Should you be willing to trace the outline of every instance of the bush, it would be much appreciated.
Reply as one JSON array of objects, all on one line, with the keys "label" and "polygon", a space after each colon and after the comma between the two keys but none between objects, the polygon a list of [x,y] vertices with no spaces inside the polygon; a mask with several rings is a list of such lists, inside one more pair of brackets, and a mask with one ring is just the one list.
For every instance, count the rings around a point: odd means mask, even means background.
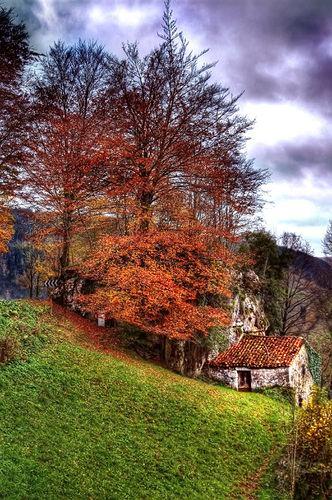
[{"label": "bush", "polygon": [[12,335],[7,335],[1,338],[0,339],[0,363],[6,363],[20,356],[20,345],[17,339]]},{"label": "bush", "polygon": [[10,301],[0,300],[0,363],[4,364],[14,360],[24,360],[28,358],[30,354],[43,345],[48,338],[47,333],[48,327],[45,321],[44,315],[46,308],[42,306],[37,306],[21,301]]},{"label": "bush", "polygon": [[325,499],[330,498],[329,494],[332,456],[332,402],[328,399],[326,390],[315,386],[308,401],[301,409],[293,405],[293,415],[292,424],[289,430],[289,442],[286,451],[279,464],[277,474],[280,488],[293,499]]},{"label": "bush", "polygon": [[299,413],[297,419],[297,423],[298,443],[297,448],[298,466],[298,477],[296,483],[295,494],[296,498],[328,498],[328,493],[332,467],[332,401],[328,400],[326,391],[315,387],[308,402]]}]

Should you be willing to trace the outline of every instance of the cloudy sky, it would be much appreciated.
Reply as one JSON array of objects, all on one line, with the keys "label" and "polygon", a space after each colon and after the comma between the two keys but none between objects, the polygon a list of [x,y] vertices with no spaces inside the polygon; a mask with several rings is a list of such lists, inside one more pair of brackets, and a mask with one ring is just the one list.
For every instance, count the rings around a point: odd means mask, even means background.
[{"label": "cloudy sky", "polygon": [[[264,211],[266,226],[278,236],[284,231],[296,231],[310,242],[317,256],[321,254],[321,241],[332,213],[332,0],[173,0],[172,7],[179,26],[195,51],[211,48],[205,59],[209,62],[218,60],[213,77],[230,88],[233,93],[245,92],[240,102],[240,111],[256,121],[248,147],[248,154],[254,158],[257,166],[268,167],[271,173],[271,182],[266,186],[268,202]],[[46,52],[49,45],[60,38],[70,42],[78,38],[99,39],[111,52],[121,55],[121,42],[139,40],[143,54],[155,45],[163,8],[163,0],[0,0],[0,4],[15,8],[19,17],[24,20],[30,33],[33,47]]]}]

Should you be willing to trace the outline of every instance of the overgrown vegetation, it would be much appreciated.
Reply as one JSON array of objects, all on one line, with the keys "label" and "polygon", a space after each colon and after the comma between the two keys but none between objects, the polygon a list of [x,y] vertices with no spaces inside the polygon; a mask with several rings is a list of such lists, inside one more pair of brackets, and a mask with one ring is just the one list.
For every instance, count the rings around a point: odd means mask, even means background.
[{"label": "overgrown vegetation", "polygon": [[279,465],[279,469],[277,473],[279,488],[290,494],[291,498],[300,499],[326,499],[331,497],[332,449],[332,402],[327,398],[327,390],[314,386],[310,399],[302,408],[298,409],[294,406],[293,417],[289,430],[288,446],[283,459]]},{"label": "overgrown vegetation", "polygon": [[317,353],[307,342],[306,347],[306,349],[308,357],[309,368],[314,382],[317,386],[320,386],[322,377],[321,378],[322,369],[322,365],[320,356]]},{"label": "overgrown vegetation", "polygon": [[26,302],[16,301],[0,301],[0,363],[7,363],[14,360],[26,360],[34,352],[49,340],[48,331],[48,326],[44,318],[47,310],[46,306],[36,306]]},{"label": "overgrown vegetation", "polygon": [[[181,377],[162,368],[119,353],[117,358],[76,343],[81,334],[68,321],[48,318],[48,336],[59,340],[45,343],[43,348],[30,354],[29,362],[14,362],[0,367],[0,496],[6,498],[161,498],[247,498],[246,480],[257,472],[266,457],[276,454],[284,440],[284,428],[289,416],[289,406],[258,394],[246,394]],[[25,318],[32,325],[38,324],[38,318],[46,319],[43,310],[22,302],[13,304],[3,302],[1,312],[8,321]]]},{"label": "overgrown vegetation", "polygon": [[297,419],[297,454],[296,481],[295,496],[300,499],[305,498],[328,498],[332,491],[331,477],[332,471],[332,402],[327,397],[327,392],[316,387],[314,387],[310,400],[299,413]]}]

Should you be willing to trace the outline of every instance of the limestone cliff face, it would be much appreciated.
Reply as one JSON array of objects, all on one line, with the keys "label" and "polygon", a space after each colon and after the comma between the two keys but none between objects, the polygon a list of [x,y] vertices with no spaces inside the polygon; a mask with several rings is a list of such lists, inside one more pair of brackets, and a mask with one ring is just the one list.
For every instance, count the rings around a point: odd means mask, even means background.
[{"label": "limestone cliff face", "polygon": [[231,305],[232,316],[231,325],[229,332],[229,343],[235,343],[243,334],[260,335],[264,335],[269,327],[269,323],[264,310],[263,303],[260,293],[261,289],[261,284],[259,278],[254,271],[250,270],[237,276],[236,289]]},{"label": "limestone cliff face", "polygon": [[231,344],[239,340],[239,339],[243,334],[260,335],[264,335],[268,328],[269,324],[264,311],[261,299],[259,295],[255,295],[249,291],[236,294],[232,302],[232,317],[231,326],[229,329],[229,343]]},{"label": "limestone cliff face", "polygon": [[254,271],[250,270],[245,273],[234,276],[234,295],[229,304],[229,310],[231,318],[230,326],[224,330],[222,342],[212,342],[207,354],[207,360],[210,361],[232,344],[238,341],[244,334],[257,335],[265,335],[269,326],[269,322],[265,313],[263,305],[263,301],[260,294],[261,284],[259,278]]},{"label": "limestone cliff face", "polygon": [[59,280],[59,283],[54,287],[48,289],[48,294],[53,300],[82,315],[87,317],[87,314],[82,307],[78,299],[81,294],[85,294],[91,292],[93,287],[89,281],[85,279],[79,278],[75,272],[67,272],[63,279]]},{"label": "limestone cliff face", "polygon": [[231,318],[230,326],[224,330],[223,342],[215,342],[209,350],[206,358],[210,361],[232,344],[238,341],[244,334],[257,335],[265,335],[269,325],[263,306],[263,303],[258,291],[247,288],[247,290],[242,289],[237,291],[231,300],[229,306]]}]

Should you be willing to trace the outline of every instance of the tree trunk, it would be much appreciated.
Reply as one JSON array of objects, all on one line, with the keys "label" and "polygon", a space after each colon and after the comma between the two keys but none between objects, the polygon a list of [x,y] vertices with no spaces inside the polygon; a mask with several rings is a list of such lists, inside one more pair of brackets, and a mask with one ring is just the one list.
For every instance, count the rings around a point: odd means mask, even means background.
[{"label": "tree trunk", "polygon": [[63,238],[62,248],[60,258],[60,276],[63,276],[65,270],[68,266],[70,261],[70,239],[69,232],[70,231],[66,230],[65,231]]},{"label": "tree trunk", "polygon": [[150,212],[152,212],[151,208],[153,200],[153,193],[149,191],[150,192],[143,192],[143,193],[140,198],[140,211],[139,230],[142,232],[146,232],[149,230],[151,221],[152,213]]},{"label": "tree trunk", "polygon": [[35,292],[35,297],[38,298],[39,298],[40,290],[40,277],[39,272],[36,277]]},{"label": "tree trunk", "polygon": [[177,372],[190,377],[196,377],[200,375],[203,367],[207,359],[208,354],[207,349],[198,344],[191,341],[187,341],[171,340],[166,337],[163,346],[163,357],[167,367]]}]

